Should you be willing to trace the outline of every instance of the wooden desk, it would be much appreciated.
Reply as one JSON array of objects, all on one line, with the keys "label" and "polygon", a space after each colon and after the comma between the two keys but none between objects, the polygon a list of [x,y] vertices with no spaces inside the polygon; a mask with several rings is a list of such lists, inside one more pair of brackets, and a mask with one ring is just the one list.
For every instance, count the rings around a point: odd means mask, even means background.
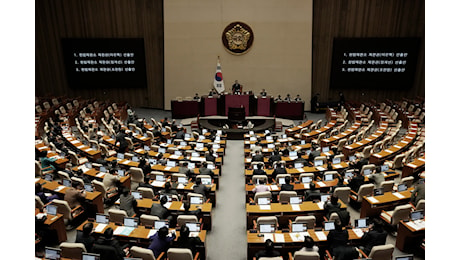
[{"label": "wooden desk", "polygon": [[[86,192],[86,195],[85,200],[89,201],[95,208],[97,213],[103,213],[104,209],[103,198],[101,193],[97,191],[92,191],[94,192]],[[40,179],[34,183],[38,183],[42,184],[43,189],[50,190],[48,191],[56,192],[63,198],[68,187],[66,187],[60,184],[56,181],[49,182],[43,179]],[[59,187],[61,189],[57,191],[56,191]]]},{"label": "wooden desk", "polygon": [[323,147],[330,146],[336,143],[340,140],[348,137],[356,133],[361,125],[362,124],[361,121],[356,121],[352,126],[343,132],[331,137],[322,139],[321,141],[321,145],[319,146]]},{"label": "wooden desk", "polygon": [[71,130],[66,130],[68,131],[62,131],[63,136],[66,140],[69,145],[71,145],[77,149],[82,153],[91,161],[95,161],[100,158],[101,158],[101,151],[99,150],[95,150],[90,147],[85,145],[82,143],[76,138],[71,134]]},{"label": "wooden desk", "polygon": [[416,159],[409,163],[407,163],[403,166],[401,179],[402,178],[410,176],[413,176],[418,173],[424,170],[425,166],[425,154],[424,156]]},{"label": "wooden desk", "polygon": [[[59,242],[66,242],[67,238],[65,226],[63,215],[58,213],[56,216],[47,214],[47,218],[44,223],[46,225],[52,230],[56,230]],[[35,215],[39,214],[40,212],[36,207],[35,211]]]},{"label": "wooden desk", "polygon": [[53,163],[60,169],[65,169],[65,166],[69,161],[70,160],[64,157],[60,157],[60,155],[53,151],[51,151],[51,149],[42,142],[35,144],[35,148],[40,151],[47,151],[47,157],[49,158],[53,157],[58,159]]},{"label": "wooden desk", "polygon": [[304,122],[301,124],[285,130],[285,134],[286,134],[291,137],[293,137],[295,134],[300,132],[303,128],[308,127],[312,124],[313,124],[313,120],[306,120],[308,121]]},{"label": "wooden desk", "polygon": [[336,121],[331,121],[326,125],[324,126],[319,129],[312,131],[308,133],[304,133],[301,135],[301,139],[305,139],[308,143],[309,142],[314,139],[315,139],[322,133],[326,133],[332,130],[336,124]]},{"label": "wooden desk", "polygon": [[[386,192],[382,195],[378,196],[364,196],[361,207],[360,218],[370,217],[374,217],[380,215],[381,210],[392,210],[395,206],[407,203],[409,202],[411,195],[411,191],[414,188],[410,188],[407,190],[402,192],[396,193],[390,192]],[[374,198],[378,200],[378,202],[374,202],[369,198]],[[401,199],[394,194],[398,194],[402,195]]]},{"label": "wooden desk", "polygon": [[[398,228],[395,247],[404,252],[412,253],[416,249],[418,248],[422,241],[425,237],[425,228],[421,226],[415,224],[414,221],[404,222],[405,221],[400,221]],[[414,224],[417,229],[414,229]],[[423,223],[425,222],[423,219]]]},{"label": "wooden desk", "polygon": [[[193,193],[193,189],[194,183],[191,182],[187,184],[182,188],[178,188],[176,183],[172,183],[172,189],[174,189],[181,195],[182,195],[186,197],[188,193]],[[211,187],[211,189],[208,196],[207,197],[210,201],[213,207],[217,206],[216,205],[216,188],[217,186],[214,182],[212,185],[208,185],[206,186]],[[160,189],[164,189],[166,181],[161,186],[153,185],[154,184],[153,180],[149,183],[151,184],[159,191]]]},{"label": "wooden desk", "polygon": [[[92,168],[82,172],[84,173],[82,174],[89,176],[91,180],[92,179],[96,179],[99,181],[103,181],[105,174],[110,174],[108,173],[103,173],[99,171],[94,168]],[[120,178],[120,183],[125,187],[130,188],[131,186],[131,180],[130,175],[128,175]],[[76,166],[71,170],[76,171],[83,168],[83,164],[82,166]]]},{"label": "wooden desk", "polygon": [[379,127],[376,131],[366,138],[362,140],[343,147],[343,154],[347,157],[354,154],[356,152],[361,150],[366,146],[371,145],[382,139],[385,135],[386,130],[387,131],[388,127],[388,123],[386,122],[382,122]]},{"label": "wooden desk", "polygon": [[[265,233],[270,236],[275,245],[275,250],[279,251],[283,258],[284,259],[288,259],[288,252],[292,253],[300,249],[303,245],[303,237],[299,237],[294,240],[291,236],[291,234],[297,238],[297,233],[284,233],[280,231],[276,231],[275,233]],[[264,236],[259,236],[259,233],[250,233],[250,231],[247,231],[247,259],[253,259],[254,255],[260,250],[264,250]],[[310,237],[314,240],[319,247],[325,248],[327,241],[323,239],[319,239],[316,232],[323,232],[327,239],[328,231],[315,231],[310,229],[306,231]],[[352,244],[356,244],[361,238],[354,233],[350,228],[348,231],[349,235],[349,239],[351,240]],[[277,236],[275,234],[282,237],[281,241],[277,240]]]}]

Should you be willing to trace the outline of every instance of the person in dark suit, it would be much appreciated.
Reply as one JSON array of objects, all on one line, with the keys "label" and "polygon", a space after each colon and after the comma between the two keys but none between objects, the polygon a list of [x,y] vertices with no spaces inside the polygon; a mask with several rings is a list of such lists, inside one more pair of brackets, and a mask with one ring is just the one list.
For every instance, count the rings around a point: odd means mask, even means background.
[{"label": "person in dark suit", "polygon": [[274,148],[276,149],[274,150],[272,155],[269,158],[269,163],[272,164],[277,161],[281,161],[281,155],[278,148]]},{"label": "person in dark suit", "polygon": [[202,194],[204,198],[202,199],[205,200],[207,193],[212,189],[201,183],[201,179],[197,177],[195,185],[193,187],[193,192],[195,193]]},{"label": "person in dark suit", "polygon": [[126,135],[124,131],[123,130],[119,130],[116,136],[116,143],[120,143],[119,144],[117,151],[119,153],[125,153],[128,147],[128,143],[126,139],[125,140]]},{"label": "person in dark suit", "polygon": [[215,163],[215,159],[216,159],[212,153],[213,152],[207,151],[205,153],[205,157],[206,161]]},{"label": "person in dark suit", "polygon": [[179,168],[179,173],[184,174],[186,175],[188,179],[194,179],[194,177],[195,177],[193,172],[188,167],[188,162],[183,162],[181,166]]},{"label": "person in dark suit", "polygon": [[163,252],[167,252],[167,251],[176,237],[176,235],[175,231],[171,231],[171,236],[168,237],[168,228],[166,226],[159,228],[158,232],[148,238],[151,242],[148,248],[152,250],[156,258]]},{"label": "person in dark suit", "polygon": [[283,184],[281,185],[281,189],[279,190],[284,191],[293,191],[294,189],[294,184],[293,186],[290,182],[291,180],[289,176],[288,175],[285,179],[285,184]]},{"label": "person in dark suit", "polygon": [[255,165],[253,166],[257,168],[254,168],[253,173],[253,175],[267,175],[263,168],[263,164],[258,164],[257,167]]},{"label": "person in dark suit", "polygon": [[183,202],[184,211],[180,211],[179,210],[178,215],[194,215],[198,217],[201,212],[201,208],[199,207],[196,208],[198,209],[191,211],[190,210],[190,202],[188,201],[184,201],[186,202]]},{"label": "person in dark suit", "polygon": [[324,206],[325,214],[327,218],[329,218],[331,213],[340,211],[341,207],[341,203],[338,201],[339,199],[337,196],[333,195],[330,198],[330,202],[326,202]]},{"label": "person in dark suit", "polygon": [[309,187],[309,189],[305,191],[304,197],[304,201],[308,201],[319,200],[321,199],[321,195],[320,191],[316,189],[315,184],[316,183],[310,182]]},{"label": "person in dark suit", "polygon": [[348,185],[353,191],[358,192],[359,189],[362,184],[364,184],[364,176],[359,172],[361,171],[355,171],[354,173],[354,177],[350,180]]},{"label": "person in dark suit", "polygon": [[93,224],[92,222],[87,222],[83,227],[82,232],[77,232],[77,235],[75,243],[82,243],[84,244],[87,251],[88,252],[92,252],[92,249],[95,242],[96,241],[92,234]]},{"label": "person in dark suit", "polygon": [[120,210],[124,210],[127,214],[129,216],[133,216],[135,213],[135,209],[137,206],[137,202],[133,195],[130,194],[130,189],[125,187],[123,190],[121,195],[120,196]]},{"label": "person in dark suit", "polygon": [[172,219],[172,215],[171,217],[169,210],[163,205],[166,204],[168,202],[168,198],[165,196],[164,196],[160,198],[160,203],[153,203],[151,207],[150,214],[150,215],[157,216],[161,219],[167,219],[171,221]]},{"label": "person in dark suit", "polygon": [[211,177],[214,176],[214,172],[211,169],[207,168],[207,163],[205,162],[204,161],[199,169],[199,174],[204,175],[210,175]]},{"label": "person in dark suit", "polygon": [[281,256],[280,252],[276,250],[274,250],[274,244],[272,240],[271,239],[267,239],[265,242],[265,249],[263,250],[258,251],[255,255],[256,259],[258,259],[262,257],[274,257]]},{"label": "person in dark suit", "polygon": [[118,241],[113,236],[113,229],[110,227],[105,230],[104,235],[99,238],[95,243],[95,246],[98,245],[108,246],[114,249],[116,254],[113,259],[119,260],[123,260],[123,259],[126,255],[123,249],[120,245]]},{"label": "person in dark suit", "polygon": [[203,243],[200,239],[199,237],[190,237],[190,230],[185,224],[181,226],[180,230],[180,234],[179,238],[175,241],[173,243],[173,247],[182,248],[187,248],[191,250],[194,257],[197,251],[197,247],[203,245]]},{"label": "person in dark suit", "polygon": [[235,80],[235,82],[232,86],[232,90],[233,94],[241,94],[241,86],[238,82],[238,80]]},{"label": "person in dark suit", "polygon": [[385,245],[387,236],[388,234],[383,228],[383,223],[378,219],[374,219],[374,223],[370,225],[369,230],[368,232],[364,232],[363,237],[362,235],[361,242],[362,246],[360,246],[360,248],[365,254],[369,255],[370,252],[374,246],[381,245]]},{"label": "person in dark suit", "polygon": [[287,172],[285,168],[282,163],[278,163],[272,173],[271,177],[271,181],[274,182],[276,181],[276,176],[279,174],[286,174]]},{"label": "person in dark suit", "polygon": [[319,106],[319,93],[317,93],[317,94],[313,96],[310,102],[311,104],[311,112],[318,112]]},{"label": "person in dark suit", "polygon": [[335,229],[329,231],[329,233],[327,236],[327,240],[328,246],[333,256],[337,255],[341,251],[340,247],[346,247],[349,240],[349,235],[347,230],[343,228],[340,222],[339,221],[335,221]]},{"label": "person in dark suit", "polygon": [[159,194],[162,195],[170,196],[172,195],[176,195],[179,199],[180,201],[180,196],[176,190],[172,189],[171,190],[171,185],[172,186],[170,182],[168,182],[170,181],[166,182],[164,186],[166,187],[164,189],[159,191]]},{"label": "person in dark suit", "polygon": [[177,139],[184,139],[185,135],[184,129],[185,128],[181,127],[180,128],[179,127],[175,137]]},{"label": "person in dark suit", "polygon": [[255,154],[252,158],[251,162],[263,162],[264,160],[264,156],[259,152],[261,151],[257,150],[256,149]]},{"label": "person in dark suit", "polygon": [[425,184],[424,179],[421,183],[419,180],[419,183],[415,185],[415,187],[412,194],[411,195],[411,202],[416,206],[420,199],[425,199]]},{"label": "person in dark suit", "polygon": [[318,150],[316,148],[313,144],[310,149],[311,152],[310,153],[308,157],[308,162],[312,165],[310,166],[314,166],[314,162],[315,158],[321,155],[321,152]]},{"label": "person in dark suit", "polygon": [[81,185],[77,182],[73,181],[72,183],[72,187],[68,188],[65,193],[64,198],[64,200],[68,202],[69,207],[72,209],[83,204],[86,196],[86,191],[80,187]]}]

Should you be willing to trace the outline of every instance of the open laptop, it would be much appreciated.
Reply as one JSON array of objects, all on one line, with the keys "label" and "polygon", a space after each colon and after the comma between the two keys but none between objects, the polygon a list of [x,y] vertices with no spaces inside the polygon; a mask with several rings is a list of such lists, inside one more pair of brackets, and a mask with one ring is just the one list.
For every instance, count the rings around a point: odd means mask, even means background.
[{"label": "open laptop", "polygon": [[303,178],[302,176],[301,182],[305,184],[306,183],[310,183],[312,180],[312,178],[308,176],[304,176]]},{"label": "open laptop", "polygon": [[269,131],[268,129],[263,132],[266,134],[270,134],[270,129]]},{"label": "open laptop", "polygon": [[56,215],[57,213],[57,206],[55,205],[50,204],[46,206],[46,213],[50,215]]},{"label": "open laptop", "polygon": [[82,252],[82,260],[100,260],[100,254],[96,254],[92,253]]},{"label": "open laptop", "polygon": [[184,136],[185,139],[187,139],[191,138],[191,134],[189,133],[185,133]]},{"label": "open laptop", "polygon": [[141,192],[136,191],[132,191],[134,192],[131,192],[131,195],[137,200],[142,199],[142,195]]},{"label": "open laptop", "polygon": [[169,167],[175,167],[176,166],[176,162],[174,161],[167,161],[167,162],[166,166]]},{"label": "open laptop", "polygon": [[332,181],[334,178],[333,179],[334,175],[332,174],[325,174],[324,177],[324,181]]},{"label": "open laptop", "polygon": [[275,148],[275,144],[271,143],[269,143],[268,145],[267,143],[267,148],[270,149],[274,149]]},{"label": "open laptop", "polygon": [[258,198],[257,204],[260,205],[270,205],[270,198],[266,198],[262,197],[263,198]]},{"label": "open laptop", "polygon": [[180,141],[180,146],[187,146],[187,142],[183,141]]},{"label": "open laptop", "polygon": [[88,163],[85,163],[85,167],[88,169],[91,169],[92,168],[92,164],[90,162],[86,162]]},{"label": "open laptop", "polygon": [[160,148],[159,147],[158,152],[163,154],[166,153],[166,149],[164,148]]},{"label": "open laptop", "polygon": [[67,187],[71,187],[71,180],[67,179],[63,179],[62,184]]},{"label": "open laptop", "polygon": [[45,259],[61,259],[61,249],[49,247],[45,247]]},{"label": "open laptop", "polygon": [[137,227],[138,225],[138,219],[134,217],[125,217],[123,221],[123,225],[127,227]]},{"label": "open laptop", "polygon": [[211,185],[212,183],[212,179],[208,177],[204,178],[206,177],[201,177],[201,180],[202,184],[207,185]]},{"label": "open laptop", "polygon": [[201,230],[201,223],[197,222],[193,222],[191,223],[186,223],[186,225],[189,229],[190,232],[200,232]]},{"label": "open laptop", "polygon": [[107,171],[106,167],[102,166],[99,168],[100,173],[101,172],[102,172],[106,173]]},{"label": "open laptop", "polygon": [[273,224],[260,224],[259,227],[259,232],[262,233],[274,233],[275,231],[275,225]]},{"label": "open laptop", "polygon": [[156,174],[155,177],[155,181],[162,182],[166,181],[165,180],[165,176],[160,174]]},{"label": "open laptop", "polygon": [[212,164],[207,164],[207,168],[211,170],[214,170],[215,168],[216,167]]},{"label": "open laptop", "polygon": [[139,158],[137,156],[133,156],[131,160],[134,162],[139,162]]},{"label": "open laptop", "polygon": [[330,148],[331,147],[326,146],[324,147],[322,147],[322,152],[325,153],[329,152]]},{"label": "open laptop", "polygon": [[189,169],[193,170],[195,167],[195,163],[191,162],[189,162],[188,165],[188,169]]},{"label": "open laptop", "polygon": [[373,191],[373,195],[376,196],[380,196],[384,194],[384,188],[375,188]]},{"label": "open laptop", "polygon": [[203,198],[201,197],[195,196],[191,196],[190,199],[190,204],[203,204]]},{"label": "open laptop", "polygon": [[97,224],[108,224],[109,222],[109,216],[107,215],[102,214],[98,213],[96,213],[96,217],[95,220]]},{"label": "open laptop", "polygon": [[356,160],[356,156],[352,155],[350,156],[349,157],[349,161],[353,161]]},{"label": "open laptop", "polygon": [[297,205],[302,203],[302,197],[300,196],[294,196],[290,197],[290,204],[297,204]]},{"label": "open laptop", "polygon": [[306,143],[306,141],[305,140],[301,140],[300,143],[301,145],[305,145]]},{"label": "open laptop", "polygon": [[297,157],[298,155],[296,151],[290,151],[289,153],[289,157]]},{"label": "open laptop", "polygon": [[410,213],[411,220],[413,221],[417,220],[425,218],[424,217],[424,212],[422,211],[414,211]]},{"label": "open laptop", "polygon": [[384,172],[389,170],[389,165],[385,164],[384,164],[382,165],[381,166],[381,172]]},{"label": "open laptop", "polygon": [[353,178],[353,170],[349,171],[346,171],[345,173],[345,177],[348,178]]},{"label": "open laptop", "polygon": [[92,184],[84,184],[84,187],[85,191],[89,192],[93,192],[93,188]]},{"label": "open laptop", "polygon": [[326,223],[325,221],[324,227],[325,231],[329,231],[335,229],[335,225],[334,221],[327,221]]},{"label": "open laptop", "polygon": [[363,172],[364,176],[367,176],[371,174],[372,170],[370,169],[365,169]]},{"label": "open laptop", "polygon": [[160,200],[162,197],[166,197],[167,198],[167,202],[172,202],[172,196],[171,195],[163,194],[164,195],[160,195]]},{"label": "open laptop", "polygon": [[412,255],[403,255],[401,256],[397,256],[393,259],[396,260],[413,260],[414,258],[414,256]]},{"label": "open laptop", "polygon": [[340,164],[341,162],[341,158],[339,157],[335,157],[334,159],[333,157],[332,164]]},{"label": "open laptop", "polygon": [[299,169],[299,168],[303,168],[304,167],[303,163],[295,163],[294,166],[294,168]]},{"label": "open laptop", "polygon": [[284,177],[280,177],[279,179],[278,177],[278,184],[280,184],[281,185],[286,183],[285,178]]},{"label": "open laptop", "polygon": [[255,136],[251,136],[250,139],[250,141],[257,141],[257,138]]},{"label": "open laptop", "polygon": [[121,169],[120,168],[117,172],[120,177],[124,177],[125,175],[125,171]]},{"label": "open laptop", "polygon": [[154,224],[153,228],[156,230],[160,230],[159,229],[165,226],[168,228],[169,228],[169,222],[166,220],[157,220],[153,222],[155,223]]},{"label": "open laptop", "polygon": [[205,148],[204,147],[204,143],[196,143],[196,148],[201,149]]},{"label": "open laptop", "polygon": [[121,160],[124,159],[124,154],[122,153],[117,153],[117,160]]},{"label": "open laptop", "polygon": [[322,195],[321,196],[321,202],[325,202],[332,196],[330,194],[326,195],[326,194]]},{"label": "open laptop", "polygon": [[[220,149],[220,145],[218,144],[213,144],[212,147],[214,149]],[[218,141],[217,138],[216,136],[216,141]]]},{"label": "open laptop", "polygon": [[182,155],[181,151],[175,151],[174,154],[176,156],[182,156]]},{"label": "open laptop", "polygon": [[406,185],[404,184],[399,184],[397,188],[398,192],[406,191],[408,189]]},{"label": "open laptop", "polygon": [[307,230],[307,224],[305,223],[292,223],[291,226],[291,232],[306,232]]},{"label": "open laptop", "polygon": [[355,228],[367,228],[369,224],[368,223],[368,218],[362,218],[360,219],[355,219]]},{"label": "open laptop", "polygon": [[192,152],[191,157],[200,157],[200,154],[197,152]]},{"label": "open laptop", "polygon": [[149,164],[152,165],[156,165],[157,163],[157,159],[149,159]]},{"label": "open laptop", "polygon": [[146,151],[150,151],[150,147],[146,145],[144,145],[144,150]]},{"label": "open laptop", "polygon": [[51,174],[45,174],[45,180],[48,181],[53,181],[53,175]]},{"label": "open laptop", "polygon": [[266,137],[267,142],[268,141],[273,141],[273,137],[268,135]]},{"label": "open laptop", "polygon": [[323,160],[314,160],[314,165],[315,167],[320,166],[324,165],[323,164]]},{"label": "open laptop", "polygon": [[188,180],[187,182],[187,177],[178,177],[177,182],[184,185],[187,184]]}]

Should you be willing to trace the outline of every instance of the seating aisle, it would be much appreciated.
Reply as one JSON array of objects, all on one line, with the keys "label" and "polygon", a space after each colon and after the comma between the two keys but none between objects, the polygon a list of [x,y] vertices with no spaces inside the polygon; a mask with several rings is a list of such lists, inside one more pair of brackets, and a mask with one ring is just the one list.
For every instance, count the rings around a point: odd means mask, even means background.
[{"label": "seating aisle", "polygon": [[212,210],[212,214],[213,223],[212,232],[208,233],[206,242],[207,260],[224,260],[231,259],[233,260],[246,259],[247,254],[246,250],[247,246],[246,239],[246,224],[245,191],[244,168],[243,160],[244,154],[244,144],[242,140],[227,140],[226,154],[224,158],[224,164],[222,168],[222,175],[219,180],[221,184],[216,194],[217,206]]}]

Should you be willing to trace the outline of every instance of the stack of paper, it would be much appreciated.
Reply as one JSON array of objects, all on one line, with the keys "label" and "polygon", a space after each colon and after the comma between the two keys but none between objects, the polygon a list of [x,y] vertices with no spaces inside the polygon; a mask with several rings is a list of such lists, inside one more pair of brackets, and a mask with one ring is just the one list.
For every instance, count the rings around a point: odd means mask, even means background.
[{"label": "stack of paper", "polygon": [[81,149],[84,147],[85,147],[85,145],[81,145],[76,148]]},{"label": "stack of paper", "polygon": [[306,171],[302,168],[298,168],[297,171],[301,173],[305,172]]},{"label": "stack of paper", "polygon": [[168,167],[170,166],[166,167],[165,166],[164,170],[167,171],[171,170],[172,167]]},{"label": "stack of paper", "polygon": [[283,243],[285,242],[284,235],[285,234],[274,234],[275,238],[275,241],[273,241],[279,243]]},{"label": "stack of paper", "polygon": [[321,171],[325,171],[326,169],[322,167],[317,167],[316,166],[317,170]]},{"label": "stack of paper", "polygon": [[407,225],[416,230],[426,229],[425,228],[425,221],[421,221],[411,222],[413,221],[409,222],[408,221]]},{"label": "stack of paper", "polygon": [[98,172],[100,173],[96,174],[96,177],[101,178],[103,178],[105,174],[105,172]]},{"label": "stack of paper", "polygon": [[139,153],[143,151],[143,149],[139,148],[140,149],[136,149],[135,152],[135,153]]},{"label": "stack of paper", "polygon": [[275,191],[279,189],[277,185],[270,185],[270,189],[271,191]]},{"label": "stack of paper", "polygon": [[299,205],[294,205],[296,204],[292,205],[291,206],[293,211],[300,211],[301,210]]},{"label": "stack of paper", "polygon": [[320,181],[321,182],[317,182],[317,183],[320,187],[324,187],[327,185],[325,183]]},{"label": "stack of paper", "polygon": [[378,203],[379,201],[375,198],[371,196],[369,197],[367,197],[369,201],[371,201],[373,203]]},{"label": "stack of paper", "polygon": [[57,187],[54,191],[58,192],[65,188],[66,186],[61,185]]},{"label": "stack of paper", "polygon": [[102,233],[105,228],[107,225],[108,224],[97,224],[96,229],[95,227],[94,232],[101,233]]},{"label": "stack of paper", "polygon": [[324,209],[324,202],[319,202],[317,203],[316,203],[320,209]]},{"label": "stack of paper", "polygon": [[357,229],[353,229],[353,231],[360,239],[362,237],[364,233],[363,232],[360,228],[355,228]]},{"label": "stack of paper", "polygon": [[262,210],[270,210],[271,208],[271,206],[269,205],[259,205],[259,209]]},{"label": "stack of paper", "polygon": [[154,235],[155,233],[156,235],[157,230],[153,229],[151,229],[148,234],[147,237],[148,238]]},{"label": "stack of paper", "polygon": [[269,234],[265,233],[264,236],[264,241],[268,240],[269,239],[273,241],[274,240],[273,235],[274,234],[268,233]]},{"label": "stack of paper", "polygon": [[123,231],[119,234],[126,236],[129,236],[130,234],[134,229],[134,227],[124,227]]},{"label": "stack of paper", "polygon": [[168,202],[164,204],[164,208],[165,207],[169,209],[172,204],[172,202]]},{"label": "stack of paper", "polygon": [[74,144],[79,143],[79,140],[75,140],[71,141],[71,144]]},{"label": "stack of paper", "polygon": [[406,198],[404,196],[398,192],[394,192],[396,193],[394,193],[392,194],[400,199]]},{"label": "stack of paper", "polygon": [[318,238],[318,240],[323,241],[327,240],[327,238],[324,232],[322,231],[316,231],[315,233]]},{"label": "stack of paper", "polygon": [[130,163],[130,160],[126,160],[122,163],[126,165]]}]

